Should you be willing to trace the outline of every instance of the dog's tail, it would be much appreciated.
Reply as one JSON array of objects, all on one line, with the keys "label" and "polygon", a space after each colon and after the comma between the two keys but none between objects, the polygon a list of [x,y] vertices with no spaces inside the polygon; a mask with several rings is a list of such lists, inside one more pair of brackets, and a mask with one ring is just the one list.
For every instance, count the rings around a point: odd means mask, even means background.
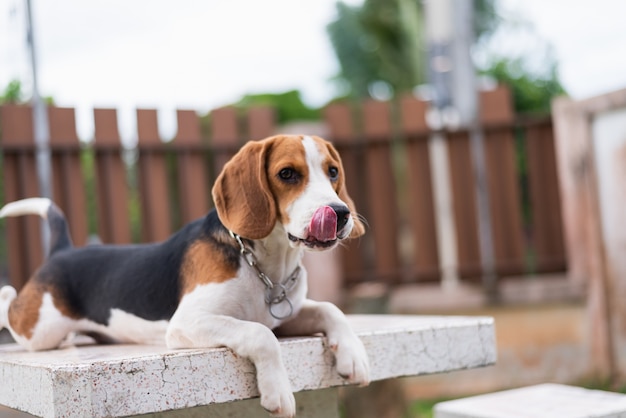
[{"label": "dog's tail", "polygon": [[28,198],[6,204],[0,211],[0,218],[27,215],[38,215],[47,221],[50,229],[50,255],[54,254],[55,252],[73,247],[66,220],[62,211],[49,198]]}]

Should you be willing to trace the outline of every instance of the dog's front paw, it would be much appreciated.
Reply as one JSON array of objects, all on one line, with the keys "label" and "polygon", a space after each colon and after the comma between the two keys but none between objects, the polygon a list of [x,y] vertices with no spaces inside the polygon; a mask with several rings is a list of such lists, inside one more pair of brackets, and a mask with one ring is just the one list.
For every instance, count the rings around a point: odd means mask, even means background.
[{"label": "dog's front paw", "polygon": [[285,373],[282,377],[275,375],[273,379],[259,379],[258,386],[260,397],[261,406],[269,412],[272,417],[290,418],[295,416],[296,408],[295,398],[292,392],[291,386]]},{"label": "dog's front paw", "polygon": [[369,384],[370,379],[369,374],[369,362],[366,351],[360,339],[354,335],[344,337],[340,340],[333,341],[329,341],[331,350],[335,353],[336,363],[336,367],[338,374],[353,384],[357,384],[361,386],[365,386]]}]

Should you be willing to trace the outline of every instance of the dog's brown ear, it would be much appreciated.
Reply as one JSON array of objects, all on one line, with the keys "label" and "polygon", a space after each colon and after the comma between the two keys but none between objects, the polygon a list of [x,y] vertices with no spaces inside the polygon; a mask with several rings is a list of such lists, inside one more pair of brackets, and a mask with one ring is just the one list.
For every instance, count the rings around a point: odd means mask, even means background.
[{"label": "dog's brown ear", "polygon": [[352,238],[357,238],[365,234],[365,226],[358,214],[354,203],[352,199],[348,194],[345,182],[345,173],[340,155],[331,143],[324,140],[327,148],[330,154],[339,164],[340,178],[340,182],[337,187],[337,193],[340,199],[347,204],[350,210],[354,225],[349,237]]},{"label": "dog's brown ear", "polygon": [[265,165],[268,148],[268,142],[262,141],[260,142],[248,142],[224,167],[217,179],[212,190],[213,198],[219,218],[226,228],[245,238],[252,239],[259,239],[268,236],[274,227],[277,219],[276,205],[268,183]]}]

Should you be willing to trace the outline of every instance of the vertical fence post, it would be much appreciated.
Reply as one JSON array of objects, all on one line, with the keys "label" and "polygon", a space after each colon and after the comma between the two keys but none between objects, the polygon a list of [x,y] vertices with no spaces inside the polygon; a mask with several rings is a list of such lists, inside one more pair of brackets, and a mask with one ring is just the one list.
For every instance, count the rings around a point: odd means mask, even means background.
[{"label": "vertical fence post", "polygon": [[187,110],[177,110],[178,130],[176,137],[173,143],[173,149],[176,153],[177,165],[177,181],[182,223],[185,224],[204,215],[208,212],[210,187],[207,178],[198,117],[195,111]]},{"label": "vertical fence post", "polygon": [[451,189],[454,197],[453,207],[458,261],[458,273],[461,278],[478,277],[482,274],[480,253],[478,239],[477,214],[475,188],[476,188],[473,167],[470,152],[469,139],[466,132],[448,133],[447,139]]},{"label": "vertical fence post", "polygon": [[481,121],[484,127],[484,147],[489,198],[494,252],[496,263],[496,271],[498,275],[517,274],[524,272],[525,268],[523,245],[520,191],[516,164],[514,139],[512,131],[512,126],[514,122],[512,104],[509,90],[503,86],[495,90],[481,93]]},{"label": "vertical fence post", "polygon": [[53,179],[53,190],[55,201],[65,213],[74,245],[81,246],[85,244],[88,236],[85,186],[80,157],[81,148],[76,131],[75,114],[74,109],[66,108],[48,107],[48,117],[50,129],[51,166],[54,174]]},{"label": "vertical fence post", "polygon": [[413,267],[416,280],[427,279],[438,279],[440,275],[438,245],[434,196],[431,172],[431,164],[429,152],[429,138],[430,132],[426,123],[425,116],[427,109],[427,103],[416,99],[413,95],[406,95],[401,100],[400,104],[402,132],[406,142],[406,190],[408,197],[408,222],[411,227],[414,243]]},{"label": "vertical fence post", "polygon": [[525,133],[528,164],[528,177],[529,181],[532,219],[532,240],[536,254],[535,268],[539,271],[562,271],[565,267],[565,248],[563,240],[563,228],[561,216],[561,203],[559,195],[559,184],[557,170],[554,138],[551,121],[547,119],[546,121],[528,126]]},{"label": "vertical fence post", "polygon": [[[354,130],[354,123],[350,106],[346,103],[335,103],[328,106],[324,111],[324,118],[328,127],[331,140],[341,156],[346,178],[346,186],[359,214],[365,214],[366,206],[363,179],[362,149]],[[366,270],[364,260],[365,242],[371,239],[369,235],[371,232],[370,228],[366,228],[366,235],[357,240],[351,240],[341,249],[343,256],[341,257],[345,279],[348,283],[366,280]]]},{"label": "vertical fence post", "polygon": [[166,149],[160,138],[158,130],[157,113],[155,109],[137,109],[138,146],[139,156],[138,162],[139,190],[142,213],[142,241],[147,242],[161,241],[167,239],[171,233],[170,202],[168,194],[168,179],[166,161]]},{"label": "vertical fence post", "polygon": [[274,134],[275,124],[275,117],[274,108],[267,106],[257,106],[249,109],[247,117],[248,127],[248,136],[250,140],[259,140]]},{"label": "vertical fence post", "polygon": [[211,143],[213,147],[214,155],[214,169],[213,178],[217,177],[228,160],[234,155],[241,144],[240,140],[236,109],[229,107],[216,109],[211,112]]},{"label": "vertical fence post", "polygon": [[[9,202],[29,197],[39,196],[38,188],[32,115],[32,108],[24,106],[5,105],[0,108],[0,116],[3,156],[3,178],[5,201]],[[40,224],[39,219],[32,217],[7,218],[6,223],[8,242],[7,248],[8,252],[10,281],[13,286],[20,289],[43,260],[43,250],[40,244],[41,239]]]},{"label": "vertical fence post", "polygon": [[98,234],[103,242],[115,244],[127,244],[131,242],[131,231],[129,213],[129,198],[126,168],[122,159],[122,147],[118,129],[117,112],[113,109],[94,109],[95,140],[94,145],[94,156],[98,221]]},{"label": "vertical fence post", "polygon": [[363,105],[363,125],[366,144],[365,159],[366,168],[365,177],[369,187],[368,197],[370,222],[375,242],[375,270],[378,277],[385,281],[398,281],[399,275],[398,232],[398,214],[394,172],[392,166],[392,157],[391,146],[392,134],[390,111],[390,103],[368,100]]}]

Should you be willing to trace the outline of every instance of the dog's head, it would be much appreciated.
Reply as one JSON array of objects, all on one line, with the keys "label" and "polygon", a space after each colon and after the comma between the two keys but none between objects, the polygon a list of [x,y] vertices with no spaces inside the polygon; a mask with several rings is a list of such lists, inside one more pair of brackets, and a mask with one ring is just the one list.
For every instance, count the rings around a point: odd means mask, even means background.
[{"label": "dog's head", "polygon": [[278,222],[282,225],[293,247],[301,246],[317,250],[331,248],[344,238],[361,236],[366,230],[358,217],[352,200],[347,193],[343,167],[338,153],[329,142],[314,136],[292,136],[282,135],[247,143],[225,166],[213,188],[213,196],[219,218],[228,229],[248,239],[261,239],[269,235]]}]

